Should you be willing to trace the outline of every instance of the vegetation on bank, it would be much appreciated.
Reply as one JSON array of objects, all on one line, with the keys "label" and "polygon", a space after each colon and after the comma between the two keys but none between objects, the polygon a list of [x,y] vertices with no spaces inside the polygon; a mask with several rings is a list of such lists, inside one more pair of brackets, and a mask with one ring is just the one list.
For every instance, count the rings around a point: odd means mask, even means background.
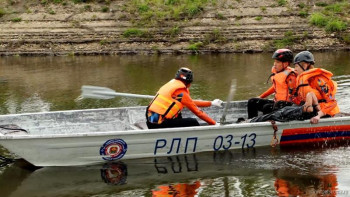
[{"label": "vegetation on bank", "polygon": [[123,10],[127,12],[132,16],[131,20],[137,25],[151,25],[162,21],[171,20],[177,21],[182,20],[187,20],[193,18],[202,12],[203,12],[204,8],[210,4],[214,5],[216,2],[216,0],[130,0],[130,3],[124,5]]},{"label": "vegetation on bank", "polygon": [[2,8],[0,8],[0,18],[6,14],[5,10]]},{"label": "vegetation on bank", "polygon": [[[245,25],[244,22],[239,22],[249,18],[249,16],[241,15],[232,15],[218,8],[221,7],[236,9],[233,3],[217,0],[130,0],[126,1],[108,0],[28,0],[24,6],[27,10],[27,13],[32,13],[30,5],[38,5],[43,7],[47,14],[54,15],[60,12],[57,10],[53,10],[61,7],[65,8],[74,7],[78,7],[77,13],[90,12],[95,12],[94,15],[88,20],[99,20],[99,15],[97,12],[110,12],[112,16],[116,16],[114,20],[131,22],[133,24],[121,33],[121,37],[124,39],[147,41],[161,36],[171,43],[182,42],[187,39],[185,49],[197,54],[200,49],[207,49],[215,45],[222,45],[228,43],[232,45],[239,51],[241,43],[238,43],[240,39],[247,39],[232,37],[224,26],[219,26],[212,30],[207,29],[199,36],[192,38],[179,36],[188,26],[201,26],[201,21],[197,20],[191,20],[206,12],[211,17],[222,23],[234,21],[234,23],[230,23],[238,26]],[[332,4],[319,1],[313,3],[302,1],[295,7],[289,0],[275,0],[274,4],[267,7],[263,6],[259,7],[261,15],[257,14],[251,16],[255,24],[264,23],[272,19],[271,15],[271,9],[278,6],[287,8],[285,12],[291,16],[298,16],[305,19],[311,25],[323,28],[328,33],[332,33],[332,37],[339,38],[343,43],[350,44],[350,34],[344,31],[348,29],[350,20],[350,4],[348,0],[326,1]],[[304,41],[311,37],[306,30],[303,34],[300,30],[286,30],[283,35],[279,33],[270,40],[266,38],[266,46],[260,47],[266,50],[273,50],[277,48],[292,47],[297,44],[300,45]],[[23,22],[21,17],[15,15],[20,12],[15,12],[7,5],[13,5],[12,8],[20,5],[20,1],[16,0],[0,0],[0,18],[8,14],[13,14],[5,19],[14,22]],[[79,20],[70,21],[74,27],[82,27]],[[113,41],[104,39],[100,41],[100,45],[107,45]],[[159,51],[158,46],[153,46],[154,51]],[[243,2],[243,0],[234,0],[237,2]],[[71,6],[78,3],[78,6]],[[26,18],[22,16],[25,22]],[[317,12],[312,13],[315,9]]]},{"label": "vegetation on bank", "polygon": [[320,3],[316,4],[325,8],[322,11],[313,13],[310,18],[310,23],[313,25],[324,28],[327,32],[338,32],[345,31],[347,28],[349,24],[349,20],[346,19],[350,16],[350,5],[348,1],[342,1],[332,4],[328,5],[324,3],[322,4]]}]

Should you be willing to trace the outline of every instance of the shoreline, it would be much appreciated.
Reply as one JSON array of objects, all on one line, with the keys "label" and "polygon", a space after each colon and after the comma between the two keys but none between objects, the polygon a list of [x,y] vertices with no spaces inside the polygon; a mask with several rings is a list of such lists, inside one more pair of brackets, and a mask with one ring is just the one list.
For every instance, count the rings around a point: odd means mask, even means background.
[{"label": "shoreline", "polygon": [[[0,56],[56,56],[93,55],[154,54],[204,54],[227,53],[252,53],[271,52],[279,48],[288,48],[294,51],[308,50],[313,51],[350,51],[350,25],[347,25],[349,16],[341,16],[347,26],[341,30],[335,29],[332,33],[322,27],[311,25],[310,20],[314,13],[323,12],[328,8],[315,2],[305,2],[301,0],[287,1],[280,5],[274,0],[231,1],[217,0],[202,5],[198,8],[198,12],[190,16],[183,13],[178,19],[172,16],[160,17],[156,15],[164,12],[160,12],[157,7],[146,7],[148,12],[140,11],[140,7],[135,10],[129,1],[107,1],[110,3],[100,3],[92,1],[88,3],[74,3],[67,0],[60,4],[51,3],[39,4],[32,1],[9,4],[5,1],[0,2],[0,10],[6,10],[0,17]],[[325,0],[325,5],[333,6],[332,0]]]}]

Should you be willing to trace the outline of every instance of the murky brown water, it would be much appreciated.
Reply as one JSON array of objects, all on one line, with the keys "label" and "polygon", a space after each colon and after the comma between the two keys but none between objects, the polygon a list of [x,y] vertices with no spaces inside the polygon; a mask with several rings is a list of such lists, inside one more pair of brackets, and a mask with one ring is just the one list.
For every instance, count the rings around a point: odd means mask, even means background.
[{"label": "murky brown water", "polygon": [[[106,165],[65,168],[44,168],[32,171],[20,167],[20,163],[0,168],[0,196],[96,196],[100,197],[121,196],[149,196],[167,193],[187,194],[184,196],[274,196],[285,193],[304,196],[350,196],[350,148],[341,146],[323,149],[277,150],[268,147],[244,152],[238,151],[211,153],[167,158],[138,160]],[[271,85],[265,84],[272,66],[271,54],[222,54],[190,56],[186,55],[118,56],[76,57],[0,57],[0,114],[62,110],[141,105],[145,105],[149,102],[144,99],[132,99],[118,98],[110,100],[97,100],[89,99],[76,102],[73,100],[80,95],[81,85],[94,85],[108,87],[120,92],[154,95],[161,85],[172,78],[179,67],[188,65],[194,72],[194,82],[191,88],[191,97],[211,100],[215,98],[226,100],[232,78],[237,80],[237,89],[233,100],[244,100],[258,95]],[[321,67],[333,72],[339,84],[337,98],[342,111],[350,112],[349,96],[350,92],[350,63],[349,52],[336,52],[332,53],[315,53],[316,66],[325,65]]]}]

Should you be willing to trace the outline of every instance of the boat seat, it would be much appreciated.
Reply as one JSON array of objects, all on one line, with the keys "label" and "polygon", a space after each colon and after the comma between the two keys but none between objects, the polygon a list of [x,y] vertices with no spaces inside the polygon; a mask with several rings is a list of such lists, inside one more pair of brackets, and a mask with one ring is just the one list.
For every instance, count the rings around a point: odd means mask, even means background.
[{"label": "boat seat", "polygon": [[133,128],[135,129],[148,130],[148,128],[146,122],[137,122],[133,124]]}]

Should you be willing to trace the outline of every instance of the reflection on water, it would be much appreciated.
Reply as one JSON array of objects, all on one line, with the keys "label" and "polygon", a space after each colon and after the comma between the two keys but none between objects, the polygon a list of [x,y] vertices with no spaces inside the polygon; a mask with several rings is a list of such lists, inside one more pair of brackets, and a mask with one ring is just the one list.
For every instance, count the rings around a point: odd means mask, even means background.
[{"label": "reflection on water", "polygon": [[105,163],[101,170],[101,177],[104,182],[108,184],[117,185],[121,185],[126,184],[127,180],[127,167],[123,162],[120,162],[116,163]]},{"label": "reflection on water", "polygon": [[336,155],[338,151],[350,156],[350,147],[341,147],[325,149],[317,149],[313,148],[293,150],[274,149],[267,148],[249,149],[243,152],[239,151],[230,151],[205,153],[170,157],[143,159],[112,163],[107,163],[103,165],[74,167],[51,167],[43,168],[33,171],[27,169],[19,161],[13,165],[6,167],[0,175],[0,193],[1,197],[34,196],[140,196],[164,196],[178,194],[184,196],[288,196],[343,196],[350,195],[349,180],[346,175],[349,171],[349,164],[345,162],[340,163],[338,159],[330,160],[331,154]]},{"label": "reflection on water", "polygon": [[197,193],[198,195],[198,189],[199,189],[201,185],[200,181],[196,181],[193,183],[180,183],[176,184],[162,185],[158,186],[156,190],[152,190],[152,196],[156,197],[173,196],[179,196],[194,197]]},{"label": "reflection on water", "polygon": [[302,175],[297,178],[291,174],[287,174],[287,173],[294,173],[292,172],[285,171],[286,175],[278,175],[276,171],[276,179],[274,185],[278,196],[337,196],[337,180],[336,175],[332,173],[328,174],[320,175],[311,175],[304,176]]}]

